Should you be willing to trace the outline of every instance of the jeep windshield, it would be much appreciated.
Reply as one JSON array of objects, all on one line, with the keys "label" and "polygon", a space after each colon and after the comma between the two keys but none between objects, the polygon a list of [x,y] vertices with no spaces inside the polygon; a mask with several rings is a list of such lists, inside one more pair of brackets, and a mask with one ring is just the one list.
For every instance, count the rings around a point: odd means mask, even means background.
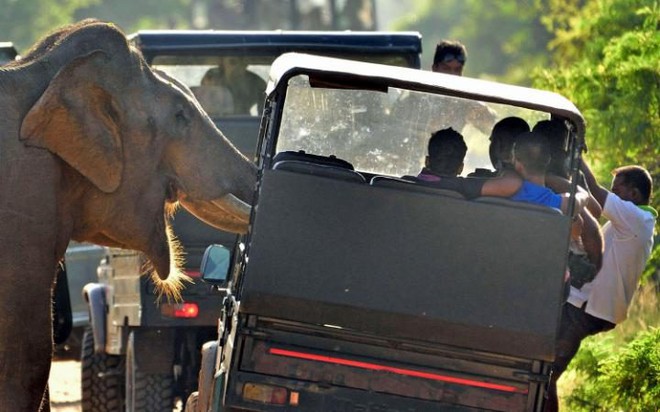
[{"label": "jeep windshield", "polygon": [[[213,118],[237,115],[259,116],[261,113],[270,66],[278,55],[254,55],[172,56],[168,55],[156,56],[153,60],[152,66],[169,74],[180,80],[191,89],[206,111]],[[408,63],[403,56],[381,55],[366,56],[362,59],[376,63],[404,66]],[[339,54],[335,57],[353,57],[346,52],[346,56]]]},{"label": "jeep windshield", "polygon": [[168,31],[141,31],[130,36],[131,41],[139,47],[151,65],[176,77],[192,89],[208,113],[214,118],[232,116],[258,116],[265,97],[265,91],[270,65],[281,54],[294,51],[406,67],[420,67],[421,37],[417,32],[347,32],[245,31],[200,31],[172,30]]},{"label": "jeep windshield", "polygon": [[342,89],[311,86],[307,75],[298,75],[289,80],[276,152],[302,150],[306,152],[326,156],[333,155],[352,163],[357,170],[374,174],[393,175],[416,175],[423,165],[428,140],[433,132],[450,127],[463,134],[469,149],[463,174],[467,174],[477,168],[492,168],[488,153],[489,141],[488,136],[495,122],[509,116],[519,116],[532,125],[551,116],[546,112],[493,103],[390,87],[384,91],[357,89]]},{"label": "jeep windshield", "polygon": [[[450,127],[463,134],[468,146],[463,176],[479,168],[493,169],[489,154],[489,136],[494,123],[512,115],[522,118],[532,127],[539,121],[553,117],[565,118],[574,138],[581,134],[582,128],[581,118],[570,102],[564,100],[554,101],[540,91],[492,83],[476,80],[422,71],[357,64],[347,69],[331,59],[315,59],[310,57],[314,67],[292,69],[300,74],[282,75],[280,83],[286,79],[286,94],[274,152],[299,151],[327,156],[332,155],[348,161],[358,170],[370,174],[401,176],[418,174],[423,165],[428,139],[434,131]],[[296,55],[285,63],[299,63],[302,55]],[[279,73],[272,74],[277,82]],[[367,73],[378,73],[368,77]]]}]

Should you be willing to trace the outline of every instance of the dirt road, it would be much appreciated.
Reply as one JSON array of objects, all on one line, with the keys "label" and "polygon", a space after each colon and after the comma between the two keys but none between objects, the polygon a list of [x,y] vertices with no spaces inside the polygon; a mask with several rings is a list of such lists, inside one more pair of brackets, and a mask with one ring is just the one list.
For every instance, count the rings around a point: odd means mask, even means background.
[{"label": "dirt road", "polygon": [[[71,360],[55,360],[52,365],[49,382],[51,405],[51,412],[81,412],[81,387],[80,378],[81,374],[79,361]],[[181,402],[178,402],[172,412],[180,412],[182,408]]]},{"label": "dirt road", "polygon": [[80,362],[71,360],[58,360],[53,362],[49,382],[51,405],[51,412],[81,412],[81,405]]}]

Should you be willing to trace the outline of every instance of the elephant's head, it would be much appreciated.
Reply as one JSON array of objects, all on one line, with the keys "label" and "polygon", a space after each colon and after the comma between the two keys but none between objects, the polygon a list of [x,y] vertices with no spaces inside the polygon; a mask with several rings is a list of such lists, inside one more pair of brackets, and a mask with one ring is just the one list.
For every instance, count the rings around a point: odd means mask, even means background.
[{"label": "elephant's head", "polygon": [[[138,51],[128,46],[124,34],[112,25],[97,22],[70,34],[55,47],[74,47],[76,36],[87,37],[87,51],[63,64],[49,82],[44,92],[28,111],[22,122],[20,137],[26,145],[47,149],[61,159],[61,215],[60,230],[68,232],[73,239],[138,250],[145,253],[152,263],[165,291],[176,293],[179,281],[172,252],[172,241],[167,222],[168,215],[178,203],[204,221],[220,229],[238,233],[246,231],[253,188],[256,176],[256,167],[233,146],[214,125],[188,89],[179,82],[151,70]],[[89,42],[96,42],[97,47],[89,47]]]}]

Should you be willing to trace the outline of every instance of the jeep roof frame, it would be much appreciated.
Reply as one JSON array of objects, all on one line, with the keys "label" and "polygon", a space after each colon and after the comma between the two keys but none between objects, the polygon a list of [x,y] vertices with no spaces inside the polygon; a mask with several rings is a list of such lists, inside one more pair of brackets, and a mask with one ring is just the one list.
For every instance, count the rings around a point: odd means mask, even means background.
[{"label": "jeep roof frame", "polygon": [[310,55],[302,53],[285,53],[273,62],[266,94],[271,95],[278,86],[294,76],[301,74],[318,74],[327,79],[341,78],[343,82],[352,81],[370,88],[396,87],[488,102],[504,104],[535,110],[545,111],[569,119],[576,127],[575,131],[579,144],[584,144],[585,122],[580,112],[572,102],[557,93],[520,86],[503,84],[486,80],[413,69]]},{"label": "jeep roof frame", "polygon": [[262,51],[270,55],[287,53],[294,46],[310,54],[319,49],[326,55],[334,50],[340,53],[352,48],[364,54],[379,54],[386,53],[390,55],[398,54],[411,56],[415,61],[408,62],[414,67],[420,67],[420,56],[422,52],[420,32],[328,31],[288,31],[284,30],[262,31],[185,30],[142,30],[128,36],[129,41],[136,42],[148,61],[153,54],[178,53],[193,50],[197,53],[203,51],[217,54],[225,50],[232,50],[232,54],[257,54]]}]

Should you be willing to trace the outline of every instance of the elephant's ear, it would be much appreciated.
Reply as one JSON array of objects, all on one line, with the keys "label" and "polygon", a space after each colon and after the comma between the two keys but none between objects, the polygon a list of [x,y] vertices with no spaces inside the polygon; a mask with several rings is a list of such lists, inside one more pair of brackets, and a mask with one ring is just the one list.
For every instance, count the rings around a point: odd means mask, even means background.
[{"label": "elephant's ear", "polygon": [[115,191],[121,183],[123,164],[120,118],[120,114],[112,95],[99,81],[106,71],[112,70],[106,54],[98,50],[85,56],[79,57],[60,70],[52,80],[43,94],[29,111],[23,120],[20,132],[20,138],[26,145],[45,148],[57,155],[88,179],[101,190],[108,193]]}]

